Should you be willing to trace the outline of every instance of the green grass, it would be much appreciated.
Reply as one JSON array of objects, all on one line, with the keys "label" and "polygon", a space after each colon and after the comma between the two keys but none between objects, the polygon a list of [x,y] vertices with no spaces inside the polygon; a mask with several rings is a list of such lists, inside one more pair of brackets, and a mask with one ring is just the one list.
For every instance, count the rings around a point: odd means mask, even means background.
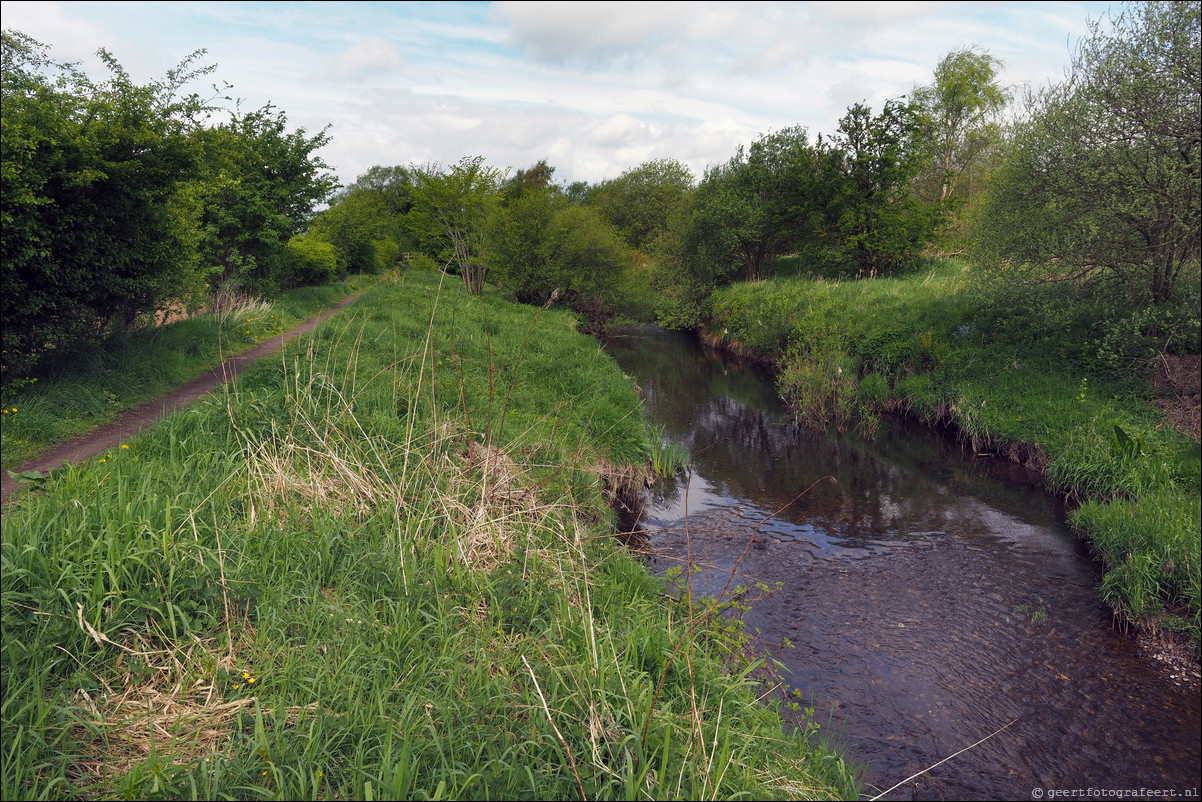
[{"label": "green grass", "polygon": [[121,412],[155,398],[190,381],[225,358],[242,351],[334,305],[340,299],[367,285],[369,277],[358,277],[359,284],[345,283],[291,290],[270,302],[246,301],[223,313],[202,315],[159,327],[138,328],[114,338],[103,346],[59,359],[45,359],[33,384],[2,390],[3,426],[0,430],[0,469],[12,469],[54,445],[103,425]]},{"label": "green grass", "polygon": [[1069,520],[1086,534],[1108,570],[1101,592],[1122,617],[1144,627],[1170,626],[1200,640],[1199,486],[1202,481],[1198,442],[1164,425],[1162,413],[1149,403],[1153,393],[1142,367],[1157,348],[1197,352],[1198,281],[1185,282],[1176,303],[1154,312],[1124,309],[1120,302],[1057,283],[1016,288],[982,282],[968,262],[943,260],[907,277],[843,282],[820,279],[784,279],[725,287],[708,299],[709,336],[736,349],[769,355],[778,362],[780,394],[811,424],[872,428],[880,410],[902,410],[926,419],[954,422],[976,449],[1018,459],[1044,470],[1049,488],[1081,504]]},{"label": "green grass", "polygon": [[64,470],[5,510],[0,541],[3,711],[2,787],[4,798],[142,797],[233,798],[784,798],[857,796],[853,773],[812,726],[787,735],[739,649],[739,638],[702,607],[674,600],[616,540],[606,495],[624,463],[646,461],[649,443],[633,388],[593,340],[577,334],[571,315],[465,296],[434,274],[409,273],[400,283],[380,285],[312,333],[244,372],[229,392],[174,415],[104,457]]}]

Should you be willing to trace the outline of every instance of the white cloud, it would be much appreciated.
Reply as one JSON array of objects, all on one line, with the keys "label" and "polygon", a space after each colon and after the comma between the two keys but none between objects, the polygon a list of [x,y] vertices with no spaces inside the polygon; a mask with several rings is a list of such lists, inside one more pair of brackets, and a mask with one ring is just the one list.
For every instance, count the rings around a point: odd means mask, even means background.
[{"label": "white cloud", "polygon": [[4,22],[54,46],[59,60],[84,59],[85,68],[94,73],[93,51],[104,45],[140,81],[158,77],[198,46],[210,50],[202,62],[220,65],[214,79],[230,81],[250,109],[271,101],[312,134],[332,123],[332,140],[320,153],[348,183],[370,166],[434,160],[452,164],[463,156],[483,155],[493,166],[523,168],[547,157],[561,180],[603,181],[650,158],[676,157],[700,175],[707,165],[724,162],[758,134],[798,124],[829,135],[849,105],[865,99],[874,109],[928,80],[939,58],[954,47],[976,44],[1007,62],[1002,81],[1039,83],[1059,78],[1068,59],[1067,38],[1085,33],[1085,18],[1104,16],[1108,3],[662,3],[357,3],[4,3]]},{"label": "white cloud", "polygon": [[100,62],[95,56],[96,52],[103,47],[113,50],[114,42],[105,25],[80,19],[72,15],[59,2],[4,2],[3,7],[3,25],[5,30],[15,29],[49,46],[52,58],[60,62],[80,62],[90,70],[99,66]]},{"label": "white cloud", "polygon": [[570,3],[500,2],[493,5],[494,17],[509,26],[511,42],[536,59],[558,63],[571,62],[611,62],[638,56],[648,39],[663,35],[686,9],[682,4],[642,2],[598,3],[582,2]]},{"label": "white cloud", "polygon": [[330,78],[336,81],[349,81],[373,74],[387,74],[397,71],[401,66],[403,60],[391,42],[383,38],[377,37],[357,43],[341,53],[334,61],[330,71]]}]

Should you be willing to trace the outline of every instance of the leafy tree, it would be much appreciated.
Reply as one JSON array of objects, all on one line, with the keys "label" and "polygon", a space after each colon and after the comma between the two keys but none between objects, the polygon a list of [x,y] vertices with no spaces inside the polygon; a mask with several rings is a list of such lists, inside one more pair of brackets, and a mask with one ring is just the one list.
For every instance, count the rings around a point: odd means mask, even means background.
[{"label": "leafy tree", "polygon": [[544,189],[540,190],[512,192],[504,204],[497,207],[490,222],[488,260],[490,274],[495,282],[512,290],[520,302],[541,305],[557,287],[562,288],[564,280],[557,266],[547,262],[549,225],[562,203]]},{"label": "leafy tree", "polygon": [[622,274],[631,264],[629,249],[615,230],[594,209],[571,202],[551,182],[552,168],[540,161],[533,169],[517,173],[506,185],[504,201],[495,208],[489,233],[488,261],[490,273],[496,283],[512,289],[520,302],[542,305],[559,289],[565,302],[584,315],[593,323],[601,323],[611,315]]},{"label": "leafy tree", "polygon": [[1202,50],[1199,2],[1166,2],[1131,5],[1105,29],[1095,20],[1073,56],[1069,80],[1029,97],[1029,116],[1014,127],[978,219],[981,260],[998,267],[1036,266],[1059,277],[1094,282],[1117,282],[1136,306],[1166,302],[1186,270],[1198,272],[1200,211]]},{"label": "leafy tree", "polygon": [[269,104],[258,111],[235,115],[223,125],[196,131],[193,141],[202,158],[202,171],[191,191],[201,206],[201,237],[199,245],[201,262],[215,272],[210,282],[219,286],[231,285],[268,293],[280,287],[279,272],[284,244],[304,229],[316,205],[328,197],[337,184],[325,163],[313,153],[329,141],[327,130],[309,137],[304,129],[288,132],[286,114]]},{"label": "leafy tree", "polygon": [[420,232],[414,230],[414,220],[409,217],[415,203],[414,192],[418,171],[410,166],[376,166],[371,168],[343,190],[336,194],[333,200],[335,204],[355,192],[375,193],[382,201],[388,216],[389,227],[388,236],[403,250],[415,249],[419,242]]},{"label": "leafy tree", "polygon": [[490,215],[498,199],[498,189],[504,174],[501,170],[485,166],[483,156],[465,157],[447,171],[432,167],[419,171],[414,196],[417,213],[426,221],[425,231],[436,234],[439,243],[438,256],[456,264],[467,292],[478,295],[482,292],[486,273],[485,248]]},{"label": "leafy tree", "polygon": [[[862,273],[869,276],[889,273],[912,262],[934,235],[942,219],[943,205],[925,203],[913,195],[910,185],[921,167],[921,151],[917,141],[921,133],[918,111],[914,104],[886,101],[880,115],[873,116],[869,107],[862,103],[854,104],[840,122],[832,143],[839,156],[835,161],[824,161],[824,174],[819,183],[829,194],[823,204],[829,227],[830,249],[837,259],[853,261]],[[833,175],[829,172],[833,165],[841,175]]]},{"label": "leafy tree", "polygon": [[357,189],[342,197],[337,203],[317,215],[309,230],[316,236],[333,245],[337,254],[338,266],[337,274],[341,277],[354,273],[379,273],[395,265],[401,247],[394,237],[396,226],[385,196],[381,193],[369,190]]},{"label": "leafy tree", "polygon": [[592,187],[585,181],[580,180],[572,182],[562,189],[563,194],[574,203],[583,204],[587,202]]},{"label": "leafy tree", "polygon": [[386,166],[375,165],[335,196],[336,201],[356,191],[372,192],[378,194],[383,200],[389,212],[395,215],[406,215],[413,207],[413,190],[416,181],[417,171],[410,166]]},{"label": "leafy tree", "polygon": [[201,286],[194,253],[194,222],[177,189],[194,174],[196,159],[189,137],[208,108],[196,95],[180,95],[180,87],[212,68],[192,68],[197,52],[161,79],[139,87],[107,51],[99,51],[110,77],[96,84],[75,67],[52,62],[44,45],[18,32],[5,31],[2,40],[2,189],[0,201],[3,257],[3,373],[6,380],[28,371],[46,352],[95,339]]},{"label": "leafy tree", "polygon": [[689,272],[712,286],[732,280],[740,273],[748,281],[765,279],[772,262],[809,234],[817,219],[814,212],[821,208],[823,188],[816,181],[816,166],[822,152],[809,142],[806,128],[796,127],[759,137],[746,151],[741,147],[727,164],[708,170],[695,194],[681,240],[682,256],[691,266]]},{"label": "leafy tree", "polygon": [[505,181],[501,189],[502,197],[506,203],[523,195],[533,192],[558,194],[559,188],[552,183],[552,177],[555,170],[544,158],[528,169],[523,171],[518,171],[509,179]]},{"label": "leafy tree", "polygon": [[684,164],[672,159],[660,159],[646,162],[616,178],[603,183],[588,193],[588,203],[616,228],[631,247],[644,251],[649,250],[666,229],[668,222],[680,207],[694,186],[694,175]]},{"label": "leafy tree", "polygon": [[313,234],[306,233],[294,236],[286,243],[283,256],[283,268],[280,281],[282,287],[317,286],[332,282],[338,277],[339,269],[338,252],[334,245]]},{"label": "leafy tree", "polygon": [[998,59],[974,48],[958,48],[945,55],[934,70],[934,83],[916,87],[913,94],[930,159],[928,183],[934,186],[939,200],[946,201],[957,191],[960,179],[972,168],[986,149],[1000,138],[999,116],[1010,100],[1010,93],[998,83],[997,76],[1004,64]]}]

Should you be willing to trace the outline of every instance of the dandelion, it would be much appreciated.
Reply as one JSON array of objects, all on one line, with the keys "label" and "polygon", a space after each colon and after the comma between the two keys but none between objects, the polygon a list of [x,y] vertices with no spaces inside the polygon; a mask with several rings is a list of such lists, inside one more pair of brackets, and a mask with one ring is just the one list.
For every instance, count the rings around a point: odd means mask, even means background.
[{"label": "dandelion", "polygon": [[124,444],[122,444],[121,447],[123,449],[128,449],[129,447],[128,445]]},{"label": "dandelion", "polygon": [[238,690],[240,689],[241,685],[242,684],[236,684],[233,686],[233,690],[237,691]]}]

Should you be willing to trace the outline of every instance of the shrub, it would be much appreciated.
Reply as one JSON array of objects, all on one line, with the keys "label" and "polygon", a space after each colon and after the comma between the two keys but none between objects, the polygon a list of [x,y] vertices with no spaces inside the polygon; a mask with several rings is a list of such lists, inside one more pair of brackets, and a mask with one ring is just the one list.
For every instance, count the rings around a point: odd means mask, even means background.
[{"label": "shrub", "polygon": [[282,283],[286,288],[327,284],[335,280],[338,269],[338,261],[335,246],[313,234],[303,234],[292,237],[286,244],[283,257],[284,265]]}]

